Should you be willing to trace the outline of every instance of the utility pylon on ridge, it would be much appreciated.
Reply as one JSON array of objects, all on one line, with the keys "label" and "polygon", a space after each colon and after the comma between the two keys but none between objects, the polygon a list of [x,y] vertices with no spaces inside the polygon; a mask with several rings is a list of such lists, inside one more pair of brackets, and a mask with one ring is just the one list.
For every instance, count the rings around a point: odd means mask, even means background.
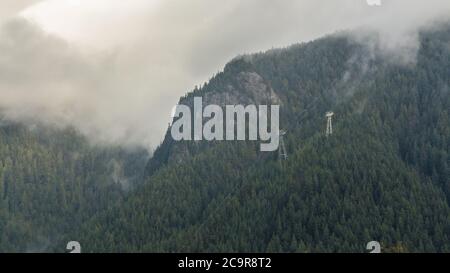
[{"label": "utility pylon on ridge", "polygon": [[334,113],[332,112],[327,112],[326,114],[327,122],[326,135],[327,137],[332,135],[333,134],[332,119],[333,115],[334,117]]},{"label": "utility pylon on ridge", "polygon": [[279,133],[279,140],[280,144],[279,151],[279,159],[282,160],[282,159],[287,160],[288,157],[284,141],[284,136],[286,135],[286,131],[282,130],[280,130]]}]

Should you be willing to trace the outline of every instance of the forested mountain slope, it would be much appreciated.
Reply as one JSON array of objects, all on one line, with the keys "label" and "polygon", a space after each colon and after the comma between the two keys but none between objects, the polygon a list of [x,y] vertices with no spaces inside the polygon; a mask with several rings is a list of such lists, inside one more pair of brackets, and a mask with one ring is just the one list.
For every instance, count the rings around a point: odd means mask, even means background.
[{"label": "forested mountain slope", "polygon": [[[188,105],[193,96],[202,96],[207,101],[221,104],[271,102],[277,101],[281,106],[281,125],[288,133],[285,138],[289,157],[287,161],[280,161],[277,153],[261,153],[256,142],[174,142],[169,133],[148,164],[146,181],[142,188],[127,196],[125,201],[85,224],[76,234],[86,251],[117,252],[147,251],[180,252],[192,251],[235,252],[329,252],[365,251],[366,243],[373,240],[381,241],[384,251],[450,251],[450,45],[450,27],[422,33],[420,49],[415,63],[397,63],[385,55],[354,42],[345,34],[334,35],[285,49],[236,58],[208,83],[180,100]],[[324,136],[326,111],[335,111],[335,134],[328,138]]]},{"label": "forested mountain slope", "polygon": [[77,229],[83,222],[107,207],[115,204],[121,200],[125,194],[142,176],[146,153],[142,151],[129,152],[119,148],[93,147],[86,140],[71,129],[61,130],[52,129],[41,126],[26,127],[1,120],[0,125],[0,252],[39,252],[46,251],[59,240],[62,235]]},{"label": "forested mountain slope", "polygon": [[[72,130],[37,128],[2,122],[0,126],[0,251],[65,251],[67,241],[78,240],[84,252],[330,252],[365,251],[366,242],[380,240],[384,251],[450,251],[450,27],[424,32],[420,35],[421,47],[413,63],[398,63],[375,47],[368,47],[356,42],[345,32],[304,44],[236,58],[206,84],[181,98],[180,103],[191,105],[194,96],[202,96],[205,104],[280,104],[281,128],[288,132],[284,138],[289,157],[281,161],[277,152],[260,152],[259,142],[237,142],[173,141],[169,132],[145,168],[145,153],[141,151],[130,152],[110,147],[94,147]],[[325,137],[325,114],[328,110],[335,112],[334,135]]]}]

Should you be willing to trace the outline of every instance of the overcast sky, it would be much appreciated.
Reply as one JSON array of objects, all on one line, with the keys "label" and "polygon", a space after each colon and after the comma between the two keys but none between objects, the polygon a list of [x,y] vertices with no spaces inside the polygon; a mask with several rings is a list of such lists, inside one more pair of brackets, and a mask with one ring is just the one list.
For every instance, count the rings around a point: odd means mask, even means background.
[{"label": "overcast sky", "polygon": [[234,56],[310,40],[339,30],[368,27],[380,32],[385,50],[405,52],[412,56],[417,45],[417,30],[432,21],[450,18],[450,0],[383,0],[381,6],[369,6],[365,0],[129,0],[1,0],[0,8],[0,111],[10,119],[29,122],[39,121],[60,126],[74,126],[93,141],[129,145],[155,146],[159,143],[169,120],[171,109],[180,97],[221,69]]}]

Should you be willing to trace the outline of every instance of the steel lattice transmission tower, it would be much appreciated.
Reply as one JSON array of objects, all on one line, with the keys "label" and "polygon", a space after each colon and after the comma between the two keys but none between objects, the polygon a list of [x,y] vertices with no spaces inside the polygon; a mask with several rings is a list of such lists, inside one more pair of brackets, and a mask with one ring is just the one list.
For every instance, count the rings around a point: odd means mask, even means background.
[{"label": "steel lattice transmission tower", "polygon": [[332,118],[334,115],[334,113],[332,112],[327,112],[326,114],[327,122],[326,135],[327,137],[333,134],[332,119]]},{"label": "steel lattice transmission tower", "polygon": [[285,159],[283,160],[287,160],[288,157],[284,141],[284,136],[286,135],[286,131],[282,130],[279,131],[279,136],[280,146],[278,150],[279,150],[279,156],[280,160]]}]

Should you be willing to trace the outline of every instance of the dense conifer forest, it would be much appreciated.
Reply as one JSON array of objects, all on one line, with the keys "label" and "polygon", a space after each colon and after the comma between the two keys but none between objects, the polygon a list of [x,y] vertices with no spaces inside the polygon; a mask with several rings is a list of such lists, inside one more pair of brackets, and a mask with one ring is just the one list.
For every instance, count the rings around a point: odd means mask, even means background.
[{"label": "dense conifer forest", "polygon": [[[450,252],[450,27],[421,32],[419,52],[409,62],[398,61],[392,56],[354,41],[348,33],[338,33],[307,43],[261,53],[237,57],[207,83],[179,100],[188,104],[195,95],[227,105],[238,98],[243,104],[275,100],[281,105],[281,127],[288,132],[284,138],[289,159],[279,158],[278,152],[268,153],[260,152],[259,143],[246,141],[226,142],[173,142],[169,132],[149,161],[144,151],[129,151],[114,147],[93,146],[73,130],[40,129],[4,122],[0,127],[0,251],[37,251],[64,252],[67,241],[80,241],[84,252],[365,252],[366,242],[378,240],[386,252]],[[325,137],[326,111],[334,111],[334,135]],[[274,92],[270,97],[259,97],[263,92]]]}]

